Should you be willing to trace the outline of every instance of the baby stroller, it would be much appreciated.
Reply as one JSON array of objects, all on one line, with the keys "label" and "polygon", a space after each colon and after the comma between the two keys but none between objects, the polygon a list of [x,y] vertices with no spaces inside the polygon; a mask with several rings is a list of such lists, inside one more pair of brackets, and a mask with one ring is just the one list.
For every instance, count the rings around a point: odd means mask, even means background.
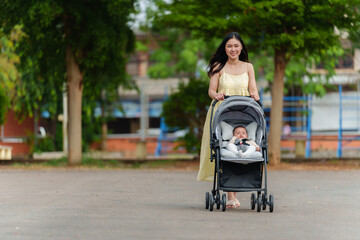
[{"label": "baby stroller", "polygon": [[[257,212],[265,210],[268,205],[270,212],[273,212],[274,206],[274,198],[272,194],[268,196],[267,185],[267,165],[268,161],[267,150],[267,140],[266,123],[261,101],[256,102],[253,98],[240,96],[233,96],[229,97],[225,97],[225,99],[214,113],[214,107],[217,101],[214,101],[211,108],[210,141],[210,161],[215,163],[215,169],[213,187],[212,193],[206,192],[205,199],[206,209],[212,211],[215,204],[218,210],[222,206],[222,212],[226,210],[226,195],[224,192],[220,199],[220,191],[227,192],[258,192],[251,194],[251,209],[254,210],[256,205]],[[226,149],[226,145],[233,135],[233,128],[240,125],[247,129],[248,137],[255,141],[261,147],[261,152],[256,152],[246,158],[240,158]],[[262,188],[263,178],[264,173],[264,186]]]}]

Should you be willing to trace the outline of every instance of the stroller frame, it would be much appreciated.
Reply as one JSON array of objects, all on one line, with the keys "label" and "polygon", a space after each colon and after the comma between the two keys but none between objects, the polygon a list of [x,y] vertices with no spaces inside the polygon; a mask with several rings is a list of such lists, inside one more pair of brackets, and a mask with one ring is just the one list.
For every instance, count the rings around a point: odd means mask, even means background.
[{"label": "stroller frame", "polygon": [[[214,100],[211,106],[210,129],[210,161],[215,163],[213,186],[211,193],[207,192],[205,194],[205,208],[212,211],[215,204],[218,210],[222,206],[222,211],[226,211],[226,195],[224,192],[220,199],[220,191],[226,192],[258,192],[256,197],[254,193],[251,194],[250,204],[251,202],[251,210],[254,210],[256,205],[257,213],[269,206],[269,211],[273,213],[274,205],[274,198],[272,194],[268,196],[267,183],[267,174],[268,152],[267,135],[265,118],[263,110],[263,106],[260,101],[256,101],[249,97],[236,96],[230,97],[226,96],[225,101],[233,99],[242,101],[243,99],[248,107],[255,107],[258,112],[261,116],[262,120],[265,124],[261,140],[261,150],[264,161],[258,162],[260,170],[260,187],[227,187],[221,186],[220,170],[221,160],[221,156],[220,152],[221,146],[220,140],[216,138],[215,131],[213,125],[215,126],[213,122],[214,107],[218,101]],[[264,174],[264,187],[262,187],[263,177]]]}]

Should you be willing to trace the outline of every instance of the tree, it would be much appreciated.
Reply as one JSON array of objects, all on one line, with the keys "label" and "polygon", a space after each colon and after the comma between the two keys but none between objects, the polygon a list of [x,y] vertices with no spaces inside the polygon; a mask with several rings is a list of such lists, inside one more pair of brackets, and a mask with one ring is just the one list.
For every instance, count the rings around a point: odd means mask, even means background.
[{"label": "tree", "polygon": [[11,107],[11,101],[15,94],[15,88],[17,85],[19,78],[19,73],[16,68],[16,66],[19,62],[19,56],[15,53],[15,49],[14,42],[17,41],[21,34],[19,26],[16,26],[10,33],[8,36],[5,35],[2,28],[0,28],[0,90],[0,124],[4,124],[6,112]]},{"label": "tree", "polygon": [[165,123],[171,127],[178,127],[182,129],[187,129],[188,131],[184,137],[180,139],[181,142],[188,152],[193,152],[198,153],[200,149],[203,130],[203,124],[206,118],[207,110],[206,108],[209,104],[209,98],[207,94],[208,87],[208,83],[202,79],[190,78],[190,81],[186,84],[181,81],[177,92],[171,94],[168,99],[164,102],[162,115],[165,117]]},{"label": "tree", "polygon": [[[21,64],[26,64],[26,59],[30,59],[38,71],[29,73],[29,81],[35,83],[40,79],[51,82],[55,85],[62,87],[62,82],[66,79],[69,104],[69,147],[68,160],[70,164],[80,164],[82,156],[81,145],[82,128],[81,121],[82,99],[84,86],[95,89],[112,88],[126,82],[125,73],[126,53],[133,49],[134,35],[127,24],[130,14],[134,8],[134,0],[84,0],[74,1],[52,0],[36,1],[18,0],[12,1],[2,0],[0,7],[0,21],[7,34],[16,24],[21,24],[22,30],[26,35],[19,42],[22,58]],[[44,95],[52,89],[45,89]]]},{"label": "tree", "polygon": [[221,1],[175,0],[169,3],[164,1],[156,1],[159,12],[154,18],[154,26],[159,22],[174,27],[190,29],[196,32],[199,37],[205,38],[214,36],[221,37],[231,31],[238,31],[247,41],[249,51],[265,50],[273,53],[274,75],[271,83],[271,93],[272,97],[271,116],[269,139],[269,158],[274,165],[280,163],[280,148],[283,107],[284,84],[285,70],[291,58],[296,56],[302,59],[311,58],[315,56],[322,57],[327,50],[340,47],[339,37],[334,30],[356,32],[359,27],[359,0],[322,0],[318,1],[298,0],[279,0],[267,1],[233,0],[226,4]]},{"label": "tree", "polygon": [[176,92],[171,93],[163,105],[163,111],[162,115],[165,119],[165,123],[170,127],[175,127],[187,130],[186,136],[179,138],[180,146],[184,146],[188,152],[199,153],[203,129],[203,124],[206,118],[207,108],[210,102],[210,99],[207,93],[208,87],[208,80],[205,69],[203,65],[204,57],[211,54],[209,50],[214,48],[214,41],[206,42],[202,39],[192,37],[191,33],[177,29],[168,29],[165,31],[158,25],[150,30],[157,36],[161,36],[162,41],[159,41],[159,48],[154,51],[150,57],[153,63],[148,70],[148,75],[153,78],[159,79],[171,77],[188,78],[189,82],[180,81]]}]

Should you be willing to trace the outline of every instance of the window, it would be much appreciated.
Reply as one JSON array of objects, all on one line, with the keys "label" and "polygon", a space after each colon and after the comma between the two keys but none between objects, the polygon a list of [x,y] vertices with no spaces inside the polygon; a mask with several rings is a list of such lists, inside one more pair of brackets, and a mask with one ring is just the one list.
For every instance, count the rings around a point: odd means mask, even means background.
[{"label": "window", "polygon": [[344,68],[349,69],[350,67],[350,69],[354,67],[354,60],[352,54],[348,53],[346,54],[344,54],[341,58],[340,56],[338,64],[336,64],[335,68],[338,69]]}]

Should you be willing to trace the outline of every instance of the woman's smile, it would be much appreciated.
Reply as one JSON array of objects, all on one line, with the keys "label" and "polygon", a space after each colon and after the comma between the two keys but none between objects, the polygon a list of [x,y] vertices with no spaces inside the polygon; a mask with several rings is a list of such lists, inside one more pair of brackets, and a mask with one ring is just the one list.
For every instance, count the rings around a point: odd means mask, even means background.
[{"label": "woman's smile", "polygon": [[240,42],[240,41],[235,38],[231,38],[233,39],[229,39],[225,47],[225,51],[229,58],[233,59],[238,58],[241,52],[242,46]]}]

